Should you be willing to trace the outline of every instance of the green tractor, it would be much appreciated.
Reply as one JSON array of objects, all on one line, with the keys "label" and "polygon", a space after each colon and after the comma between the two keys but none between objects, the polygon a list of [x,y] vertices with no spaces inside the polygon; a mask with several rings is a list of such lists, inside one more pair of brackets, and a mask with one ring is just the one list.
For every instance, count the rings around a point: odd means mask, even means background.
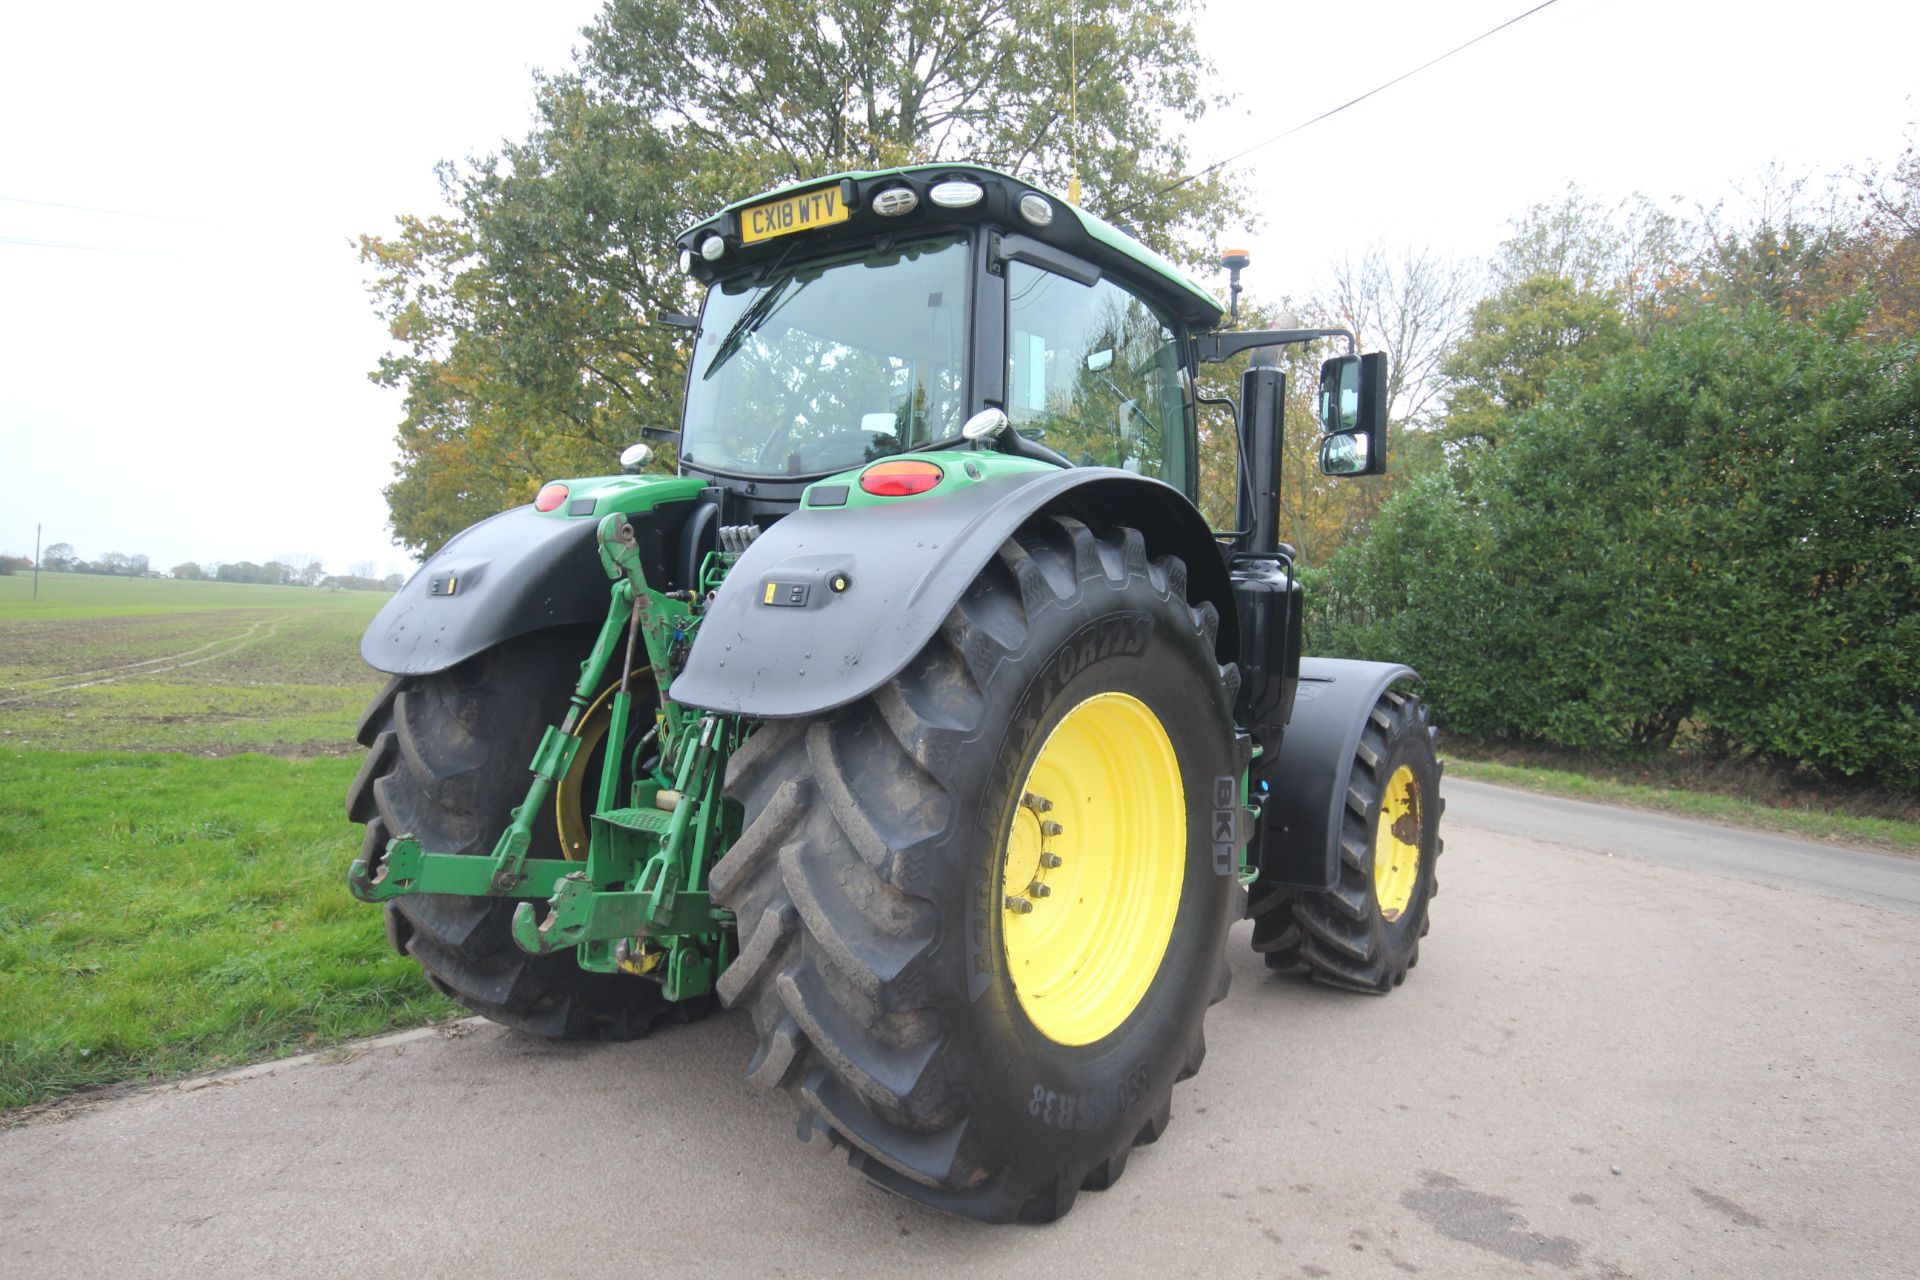
[{"label": "green tractor", "polygon": [[366,845],[349,876],[355,895],[384,905],[389,941],[462,1005],[500,1023],[542,1036],[620,1039],[705,1013],[715,998],[750,1015],[759,1041],[746,1073],[797,1104],[801,1137],[844,1148],[852,1164],[883,1187],[938,1209],[976,1219],[1045,1221],[1060,1217],[1082,1189],[1104,1189],[1167,1127],[1174,1084],[1204,1059],[1203,1017],[1226,994],[1228,928],[1253,916],[1253,944],[1269,965],[1363,992],[1388,993],[1416,961],[1440,850],[1438,770],[1427,709],[1407,690],[1407,666],[1301,658],[1302,592],[1277,531],[1284,375],[1274,359],[1249,367],[1238,406],[1240,527],[1210,530],[1197,508],[1198,365],[1305,340],[1346,336],[1320,377],[1321,468],[1354,476],[1384,468],[1385,367],[1349,334],[1232,329],[1209,291],[1116,228],[1016,178],[969,164],[851,173],[778,190],[709,217],[679,238],[682,268],[707,289],[692,330],[677,472],[556,481],[437,551],[377,618],[362,643],[373,666],[394,676],[366,715],[359,740],[370,749],[347,803]]}]

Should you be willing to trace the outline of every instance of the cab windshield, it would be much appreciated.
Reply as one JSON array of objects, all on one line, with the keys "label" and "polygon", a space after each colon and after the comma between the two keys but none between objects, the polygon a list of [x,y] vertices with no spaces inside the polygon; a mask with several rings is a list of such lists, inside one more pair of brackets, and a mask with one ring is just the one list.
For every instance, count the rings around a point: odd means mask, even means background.
[{"label": "cab windshield", "polygon": [[942,237],[773,272],[765,280],[719,283],[709,292],[692,357],[682,439],[682,461],[701,469],[754,476],[807,477],[852,468],[879,457],[955,438],[964,419],[963,383],[969,250],[964,238]]}]

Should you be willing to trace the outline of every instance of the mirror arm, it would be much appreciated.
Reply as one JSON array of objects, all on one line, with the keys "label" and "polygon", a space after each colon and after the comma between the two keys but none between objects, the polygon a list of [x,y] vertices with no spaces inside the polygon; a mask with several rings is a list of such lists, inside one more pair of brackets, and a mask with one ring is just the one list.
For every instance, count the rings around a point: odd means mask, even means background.
[{"label": "mirror arm", "polygon": [[1205,364],[1221,362],[1245,351],[1262,347],[1287,345],[1330,337],[1345,338],[1349,356],[1355,353],[1356,345],[1354,334],[1342,328],[1319,328],[1218,332],[1200,335],[1194,339],[1198,359]]}]

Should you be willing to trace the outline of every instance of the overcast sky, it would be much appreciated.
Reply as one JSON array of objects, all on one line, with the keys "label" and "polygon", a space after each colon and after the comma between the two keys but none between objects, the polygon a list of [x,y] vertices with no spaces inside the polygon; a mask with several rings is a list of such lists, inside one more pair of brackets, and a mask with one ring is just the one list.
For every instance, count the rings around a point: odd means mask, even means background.
[{"label": "overcast sky", "polygon": [[[326,6],[193,3],[13,6],[0,32],[0,552],[31,553],[35,521],[91,559],[113,549],[172,563],[312,553],[337,572],[357,561],[408,568],[387,534],[381,487],[390,477],[399,398],[365,379],[388,342],[367,301],[350,237],[439,206],[433,163],[489,150],[529,126],[532,69],[562,67],[597,2],[342,1]],[[1816,6],[1688,0],[1567,0],[1420,76],[1243,162],[1269,219],[1244,237],[1256,255],[1248,286],[1264,294],[1307,291],[1333,258],[1377,240],[1481,257],[1501,239],[1506,220],[1575,179],[1597,194],[1720,199],[1771,161],[1816,174],[1896,156],[1917,106],[1920,4],[1834,0]],[[1314,6],[1220,0],[1200,27],[1235,106],[1195,136],[1195,153],[1208,161],[1287,128],[1529,7],[1526,0],[1401,0]]]}]

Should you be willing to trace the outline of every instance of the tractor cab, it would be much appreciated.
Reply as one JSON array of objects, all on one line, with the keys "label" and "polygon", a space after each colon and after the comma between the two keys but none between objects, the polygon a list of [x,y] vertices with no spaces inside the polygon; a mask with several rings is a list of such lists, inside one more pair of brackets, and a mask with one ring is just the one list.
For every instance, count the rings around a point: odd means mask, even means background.
[{"label": "tractor cab", "polygon": [[[985,447],[1061,466],[1102,466],[1161,480],[1192,498],[1197,494],[1192,335],[1218,325],[1223,309],[1204,287],[1109,224],[1015,178],[975,166],[933,165],[828,178],[734,205],[680,236],[681,266],[708,289],[690,354],[680,466],[752,501],[761,518],[795,506],[807,484],[904,452]],[[993,409],[1006,418],[968,438],[966,424]]]}]

